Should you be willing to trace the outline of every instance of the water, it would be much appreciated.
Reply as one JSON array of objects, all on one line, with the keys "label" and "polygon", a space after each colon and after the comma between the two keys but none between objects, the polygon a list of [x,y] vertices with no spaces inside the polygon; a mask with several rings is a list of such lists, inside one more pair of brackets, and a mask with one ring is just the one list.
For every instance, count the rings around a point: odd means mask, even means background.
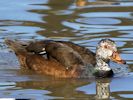
[{"label": "water", "polygon": [[[120,99],[124,100],[128,99],[133,99],[133,75],[132,71],[133,63],[133,0],[77,0],[14,0],[1,0],[0,3],[0,98],[20,98],[41,100],[54,99],[110,99],[116,100]],[[94,52],[98,41],[103,38],[110,38],[116,41],[118,48],[122,58],[126,60],[129,65],[131,70],[129,74],[123,75],[109,79],[55,79],[48,76],[37,75],[31,71],[24,70],[20,70],[19,65],[15,56],[7,47],[4,43],[4,38],[9,38],[23,40],[39,40],[48,38],[58,40],[68,40],[85,46],[89,48]]]}]

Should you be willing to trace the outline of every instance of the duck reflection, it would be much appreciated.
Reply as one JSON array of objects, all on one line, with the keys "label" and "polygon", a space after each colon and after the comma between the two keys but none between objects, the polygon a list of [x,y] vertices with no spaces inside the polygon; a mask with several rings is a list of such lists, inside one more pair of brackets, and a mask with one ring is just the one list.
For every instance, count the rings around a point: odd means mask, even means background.
[{"label": "duck reflection", "polygon": [[103,80],[101,79],[100,81],[100,79],[96,81],[96,99],[101,99],[99,100],[104,99],[109,99],[110,97],[110,81],[112,80],[108,79]]},{"label": "duck reflection", "polygon": [[[17,87],[22,87],[24,89],[32,89],[30,88],[34,89],[38,89],[47,90],[51,92],[52,93],[48,95],[50,96],[59,97],[67,98],[71,99],[69,98],[82,98],[82,97],[90,99],[89,98],[93,99],[91,98],[98,99],[106,99],[110,98],[110,90],[109,85],[110,83],[110,79],[103,80],[103,79],[96,80],[96,90],[95,88],[96,94],[89,95],[83,92],[84,91],[77,90],[78,87],[83,87],[81,86],[90,85],[93,81],[94,83],[94,79],[89,79],[89,82],[88,79],[69,79],[65,80],[67,79],[61,80],[63,79],[59,80],[53,79],[49,81],[33,81],[23,82],[19,82],[17,83]],[[90,89],[92,89],[91,87]]]},{"label": "duck reflection", "polygon": [[47,95],[57,97],[62,97],[66,99],[83,97],[88,98],[90,98],[90,96],[86,94],[84,94],[84,92],[75,91],[76,88],[82,86],[92,83],[85,80],[78,80],[74,79],[74,80],[69,79],[65,80],[67,79],[62,80],[52,79],[53,80],[45,81],[34,81],[22,82],[18,82],[16,87],[20,87],[24,89],[30,89],[28,88],[32,89],[47,90],[51,92],[52,93]]},{"label": "duck reflection", "polygon": [[[17,82],[15,86],[25,90],[30,89],[41,90],[45,90],[50,91],[50,94],[46,94],[49,96],[56,97],[58,98],[59,97],[66,99],[85,99],[90,100],[94,99],[99,100],[108,100],[113,98],[118,100],[129,99],[129,97],[128,96],[124,97],[123,95],[128,95],[128,94],[132,95],[133,93],[132,88],[130,89],[125,90],[124,88],[125,84],[131,85],[132,83],[132,81],[126,78],[125,77],[125,81],[128,80],[127,84],[126,82],[122,84],[121,85],[118,89],[117,87],[116,89],[116,83],[120,83],[118,82],[121,80],[117,79],[118,81],[116,82],[109,78],[105,79],[97,79],[91,78],[93,79],[48,79],[44,81],[35,81]],[[110,85],[111,82],[111,87]],[[112,89],[114,89],[115,87],[115,90]],[[111,88],[111,92],[110,90]]]}]

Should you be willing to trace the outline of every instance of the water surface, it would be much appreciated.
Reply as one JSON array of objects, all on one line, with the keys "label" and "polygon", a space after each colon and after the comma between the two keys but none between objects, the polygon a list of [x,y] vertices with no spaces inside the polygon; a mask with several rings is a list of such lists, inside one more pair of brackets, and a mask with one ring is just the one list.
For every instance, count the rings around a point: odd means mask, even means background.
[{"label": "water surface", "polygon": [[[112,99],[114,100],[119,99],[126,100],[133,99],[133,77],[132,73],[133,61],[133,1],[131,0],[68,0],[11,0],[1,0],[0,3],[0,66],[0,97],[9,98],[23,98],[40,100],[55,99],[92,99]],[[20,67],[16,57],[4,43],[4,38],[9,38],[23,40],[39,40],[43,39],[66,40],[71,41],[87,47],[94,51],[98,41],[104,38],[110,38],[116,41],[118,48],[122,58],[126,60],[130,67],[131,71],[129,74],[123,75],[109,79],[96,79],[92,78],[88,79],[55,79],[51,77],[47,76],[37,75],[32,71],[20,70]]]}]

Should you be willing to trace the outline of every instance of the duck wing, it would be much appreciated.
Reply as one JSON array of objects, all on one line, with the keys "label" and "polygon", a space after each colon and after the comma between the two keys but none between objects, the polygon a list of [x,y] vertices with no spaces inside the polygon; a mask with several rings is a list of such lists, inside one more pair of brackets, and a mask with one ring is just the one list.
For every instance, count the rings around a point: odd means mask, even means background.
[{"label": "duck wing", "polygon": [[57,41],[60,42],[67,45],[67,46],[71,47],[74,51],[78,52],[78,53],[82,58],[84,62],[84,63],[93,65],[94,66],[96,64],[95,53],[90,50],[87,48],[83,46],[76,44],[72,42],[64,41]]},{"label": "duck wing", "polygon": [[[41,54],[41,55],[45,54],[45,48],[48,43],[54,41],[52,40],[43,40],[39,41],[32,41],[26,48],[27,51],[30,52],[34,52],[36,54]],[[43,54],[43,52],[44,52],[44,53]]]},{"label": "duck wing", "polygon": [[56,60],[64,66],[67,68],[65,69],[72,68],[72,66],[78,66],[88,64],[90,64],[94,66],[96,62],[95,57],[95,53],[94,53],[87,48],[84,47],[71,42],[65,41],[57,41],[49,40],[46,40],[42,41],[37,41],[30,44],[27,48],[28,51],[33,52],[40,54],[40,52],[45,52],[42,50],[45,50],[49,60],[54,59]]},{"label": "duck wing", "polygon": [[75,68],[73,67],[84,66],[84,62],[80,54],[69,46],[65,44],[59,42],[53,41],[54,42],[49,42],[46,46],[45,48],[48,56],[48,59],[54,58],[55,59],[59,62],[64,66],[65,66],[66,69],[71,69]]}]

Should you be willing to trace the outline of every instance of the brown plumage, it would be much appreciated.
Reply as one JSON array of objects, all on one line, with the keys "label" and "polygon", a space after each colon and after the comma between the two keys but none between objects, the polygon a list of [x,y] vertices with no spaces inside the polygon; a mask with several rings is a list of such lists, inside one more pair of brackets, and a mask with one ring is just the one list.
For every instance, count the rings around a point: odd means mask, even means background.
[{"label": "brown plumage", "polygon": [[[9,40],[5,40],[6,44],[14,51],[17,56],[22,67],[24,67],[35,71],[36,73],[50,75],[57,77],[70,78],[75,78],[82,77],[86,71],[86,64],[90,64],[95,65],[96,61],[95,60],[95,54],[88,49],[86,49],[86,48],[70,42],[60,41],[53,41],[49,40],[33,42],[28,42],[24,43],[24,42]],[[43,51],[44,47],[46,51],[46,54],[44,55],[39,55],[40,52]]]}]

